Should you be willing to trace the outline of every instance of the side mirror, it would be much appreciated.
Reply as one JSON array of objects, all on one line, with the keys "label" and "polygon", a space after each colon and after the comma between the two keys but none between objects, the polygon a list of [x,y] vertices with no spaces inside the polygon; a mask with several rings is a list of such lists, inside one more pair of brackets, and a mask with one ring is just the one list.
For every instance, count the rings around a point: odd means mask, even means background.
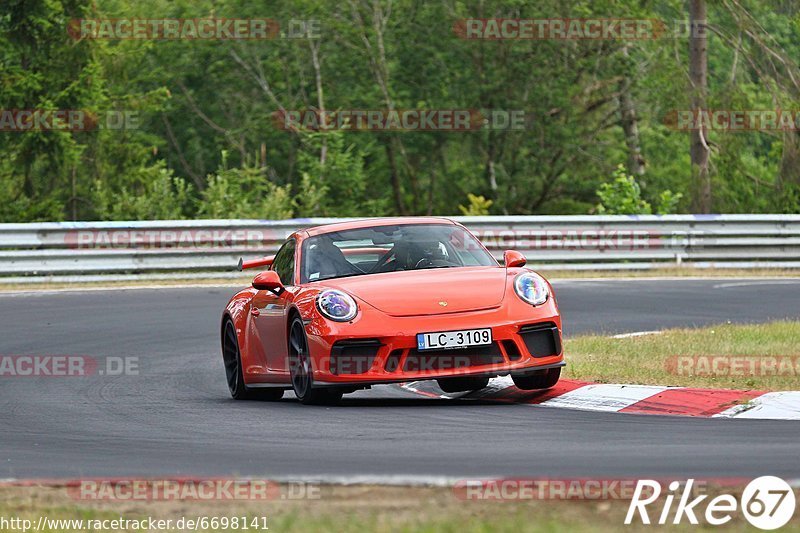
[{"label": "side mirror", "polygon": [[504,253],[504,261],[505,267],[521,267],[525,265],[527,261],[524,255],[517,251],[513,250],[506,250]]},{"label": "side mirror", "polygon": [[277,272],[271,270],[259,273],[253,280],[252,285],[256,290],[266,290],[275,293],[277,296],[285,290],[283,285],[277,273]]}]

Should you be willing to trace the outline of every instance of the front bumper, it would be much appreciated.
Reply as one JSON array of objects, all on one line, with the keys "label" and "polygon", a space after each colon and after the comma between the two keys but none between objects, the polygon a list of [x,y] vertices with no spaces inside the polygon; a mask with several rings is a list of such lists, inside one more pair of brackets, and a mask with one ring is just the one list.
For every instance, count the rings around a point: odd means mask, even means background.
[{"label": "front bumper", "polygon": [[[563,366],[564,359],[561,338],[561,321],[555,302],[549,302],[540,307],[503,306],[496,309],[429,316],[403,317],[369,314],[349,324],[333,324],[323,319],[311,321],[307,326],[308,339],[316,383],[320,385],[335,385],[339,384],[362,385],[454,377],[491,376],[510,374],[526,374],[536,370]],[[417,351],[417,333],[475,329],[492,328],[493,345],[435,351]]]}]

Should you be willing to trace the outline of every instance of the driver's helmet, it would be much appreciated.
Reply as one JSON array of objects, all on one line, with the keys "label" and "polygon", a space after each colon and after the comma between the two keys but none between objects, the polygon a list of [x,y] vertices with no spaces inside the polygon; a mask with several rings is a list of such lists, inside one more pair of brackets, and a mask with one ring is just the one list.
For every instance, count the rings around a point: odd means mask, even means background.
[{"label": "driver's helmet", "polygon": [[433,240],[435,241],[417,241],[411,244],[409,248],[409,259],[413,264],[410,266],[416,266],[421,260],[426,259],[430,261],[444,258],[439,241]]}]

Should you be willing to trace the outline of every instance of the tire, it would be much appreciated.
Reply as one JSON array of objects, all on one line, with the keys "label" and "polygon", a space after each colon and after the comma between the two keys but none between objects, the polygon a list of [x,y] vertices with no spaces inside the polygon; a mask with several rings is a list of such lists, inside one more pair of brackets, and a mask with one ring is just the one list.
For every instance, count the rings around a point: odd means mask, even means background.
[{"label": "tire", "polygon": [[316,387],[313,380],[313,371],[304,324],[301,318],[296,316],[291,323],[288,336],[289,362],[292,385],[295,394],[300,402],[307,405],[326,405],[338,403],[342,398],[343,390],[338,388]]},{"label": "tire", "polygon": [[523,376],[516,376],[512,374],[512,379],[517,388],[524,390],[538,390],[551,388],[556,385],[560,378],[561,368],[559,367],[541,371],[535,374]]},{"label": "tire", "polygon": [[222,330],[222,352],[228,386],[232,398],[236,400],[248,400],[277,401],[283,397],[284,390],[280,388],[251,388],[246,386],[243,377],[241,358],[238,342],[233,322],[227,318]]},{"label": "tire", "polygon": [[488,385],[489,379],[488,377],[464,377],[460,378],[452,378],[438,379],[437,382],[438,386],[446,393],[453,393],[479,390],[484,388]]}]

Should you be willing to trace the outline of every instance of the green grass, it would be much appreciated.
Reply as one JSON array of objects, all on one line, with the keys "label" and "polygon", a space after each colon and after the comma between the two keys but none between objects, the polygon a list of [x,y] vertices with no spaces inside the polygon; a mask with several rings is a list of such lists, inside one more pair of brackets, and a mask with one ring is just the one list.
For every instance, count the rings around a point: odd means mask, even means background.
[{"label": "green grass", "polygon": [[[666,527],[623,524],[629,500],[561,501],[550,500],[498,501],[467,501],[458,499],[450,488],[389,487],[383,486],[324,486],[319,499],[290,501],[276,500],[257,502],[85,502],[72,500],[63,488],[35,487],[0,489],[0,516],[28,518],[35,523],[42,514],[51,519],[173,519],[199,517],[266,516],[269,531],[292,533],[354,531],[383,532],[439,532],[450,533],[531,532],[554,533],[562,532],[649,531]],[[750,531],[740,512],[734,513],[732,522],[725,526],[724,531]],[[700,526],[667,526],[670,531],[721,531],[701,522]],[[783,531],[800,531],[800,526],[796,517]],[[0,528],[0,532],[14,531]],[[261,530],[249,529],[254,533]]]},{"label": "green grass", "polygon": [[[694,329],[676,329],[666,330],[660,334],[618,339],[597,335],[576,337],[565,341],[567,364],[565,377],[604,383],[651,384],[718,388],[773,390],[800,390],[800,321],[780,321],[760,325],[736,325],[726,324]],[[796,364],[790,374],[785,366],[781,376],[763,375],[760,370],[753,376],[749,370],[738,375],[695,375],[685,371],[680,376],[674,366],[676,356],[717,356],[788,357]]]}]

